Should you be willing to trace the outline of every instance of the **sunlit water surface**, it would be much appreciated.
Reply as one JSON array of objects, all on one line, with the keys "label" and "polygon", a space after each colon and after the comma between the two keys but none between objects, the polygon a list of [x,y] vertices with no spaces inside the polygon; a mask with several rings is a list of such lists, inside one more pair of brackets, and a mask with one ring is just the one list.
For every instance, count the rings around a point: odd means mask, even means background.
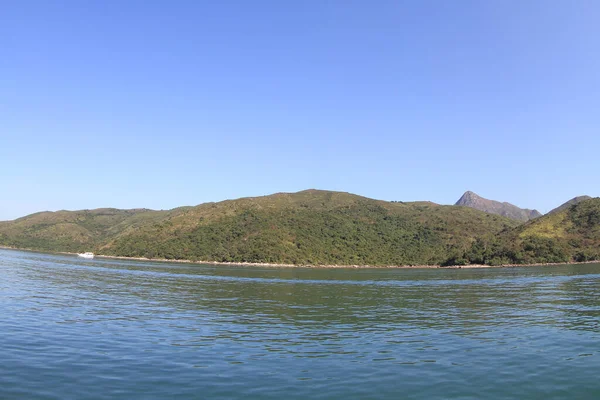
[{"label": "sunlit water surface", "polygon": [[0,399],[229,399],[233,398],[256,399],[442,399],[600,399],[600,268],[598,264],[500,269],[326,270],[233,267],[142,262],[103,259],[87,260],[69,256],[0,250]]}]

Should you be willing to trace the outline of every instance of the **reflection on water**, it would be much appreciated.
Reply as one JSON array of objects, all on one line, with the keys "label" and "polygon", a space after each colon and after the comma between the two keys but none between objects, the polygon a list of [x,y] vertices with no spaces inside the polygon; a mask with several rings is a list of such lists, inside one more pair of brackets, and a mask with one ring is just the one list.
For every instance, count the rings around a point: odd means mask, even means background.
[{"label": "reflection on water", "polygon": [[[47,398],[161,398],[179,395],[186,398],[357,398],[449,398],[574,398],[595,398],[600,389],[594,371],[599,367],[598,348],[600,313],[600,264],[528,268],[482,269],[343,270],[228,267],[99,259],[88,261],[73,257],[0,250],[0,310],[5,317],[0,323],[0,351],[9,359],[0,366],[0,397]],[[107,388],[102,392],[88,393],[89,385]]]}]

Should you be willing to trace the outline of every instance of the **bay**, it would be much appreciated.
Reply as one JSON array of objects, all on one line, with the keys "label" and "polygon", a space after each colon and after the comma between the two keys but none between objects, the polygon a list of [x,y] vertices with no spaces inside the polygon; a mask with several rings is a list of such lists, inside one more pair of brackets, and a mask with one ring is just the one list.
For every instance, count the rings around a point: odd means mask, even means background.
[{"label": "bay", "polygon": [[246,267],[162,263],[104,259],[86,260],[71,256],[7,250],[0,251],[0,399],[229,399],[233,398],[256,399],[398,399],[510,399],[595,399],[600,397],[600,268],[599,264],[483,269],[330,269]]}]

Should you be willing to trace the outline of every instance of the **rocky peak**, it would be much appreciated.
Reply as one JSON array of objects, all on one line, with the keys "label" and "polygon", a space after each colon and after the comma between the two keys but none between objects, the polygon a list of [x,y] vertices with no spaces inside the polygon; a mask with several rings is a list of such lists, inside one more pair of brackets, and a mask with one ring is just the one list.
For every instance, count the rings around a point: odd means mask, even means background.
[{"label": "rocky peak", "polygon": [[506,217],[524,222],[543,215],[536,210],[522,209],[509,203],[486,199],[471,191],[466,191],[456,203],[455,205],[468,207],[493,214],[501,215]]}]

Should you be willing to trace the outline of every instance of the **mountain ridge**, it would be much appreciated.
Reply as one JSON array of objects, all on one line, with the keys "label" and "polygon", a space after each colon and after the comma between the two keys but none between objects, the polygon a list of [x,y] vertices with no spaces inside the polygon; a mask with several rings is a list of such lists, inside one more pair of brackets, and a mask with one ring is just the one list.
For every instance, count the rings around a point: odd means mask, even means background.
[{"label": "mountain ridge", "polygon": [[0,227],[0,245],[49,251],[83,252],[88,251],[109,255],[120,256],[229,262],[261,262],[303,265],[438,265],[446,259],[448,248],[467,248],[478,236],[492,234],[517,226],[516,222],[509,219],[466,208],[436,205],[422,202],[393,203],[342,192],[308,190],[295,193],[281,193],[258,197],[252,197],[163,211],[148,211],[130,212],[122,210],[113,210],[107,213],[90,210],[39,214],[13,221]]},{"label": "mountain ridge", "polygon": [[551,214],[559,212],[574,205],[586,200],[592,199],[592,197],[585,195],[581,195],[583,196],[577,196],[557,207],[548,212],[547,214]]},{"label": "mountain ridge", "polygon": [[108,208],[89,210],[42,212],[0,223],[0,246],[46,251],[71,252],[91,251],[110,256],[234,263],[260,263],[306,265],[364,265],[377,266],[486,264],[490,265],[580,261],[588,261],[600,258],[600,199],[587,199],[550,214],[524,222],[464,206],[442,205],[426,202],[393,202],[371,199],[349,193],[318,190],[308,190],[294,193],[283,193],[200,204],[159,211],[144,209],[123,210]]},{"label": "mountain ridge", "polygon": [[501,215],[518,221],[524,222],[538,217],[542,215],[539,211],[535,210],[525,209],[520,208],[508,202],[501,202],[484,198],[471,191],[466,191],[454,205],[468,207],[493,214]]},{"label": "mountain ridge", "polygon": [[600,198],[591,198],[579,202],[558,212],[550,213],[493,236],[479,238],[475,241],[470,249],[463,254],[449,261],[449,263],[480,264],[495,265],[512,264],[584,262],[600,260]]}]

